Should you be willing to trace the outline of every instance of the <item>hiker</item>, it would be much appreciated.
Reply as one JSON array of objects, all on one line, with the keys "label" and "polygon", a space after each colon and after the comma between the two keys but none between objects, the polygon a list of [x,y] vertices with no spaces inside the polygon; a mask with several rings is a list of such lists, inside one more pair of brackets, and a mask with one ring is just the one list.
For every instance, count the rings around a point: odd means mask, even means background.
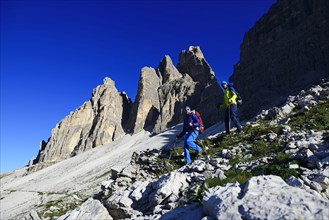
[{"label": "hiker", "polygon": [[226,134],[229,135],[230,133],[230,121],[231,119],[237,129],[237,133],[241,133],[242,131],[242,129],[239,121],[237,117],[237,103],[236,98],[237,100],[237,95],[234,89],[232,84],[228,84],[226,81],[222,81],[221,86],[223,90],[224,94],[224,102],[221,106],[221,108],[225,108],[225,122]]},{"label": "hiker", "polygon": [[192,112],[190,107],[186,105],[185,109],[185,113],[186,113],[182,132],[178,135],[176,135],[177,140],[185,135],[184,144],[184,156],[186,164],[190,164],[191,162],[189,147],[193,148],[194,150],[198,152],[197,156],[201,155],[202,151],[200,147],[195,143],[194,142],[197,138],[199,133],[198,129],[200,124],[199,123],[197,116]]}]

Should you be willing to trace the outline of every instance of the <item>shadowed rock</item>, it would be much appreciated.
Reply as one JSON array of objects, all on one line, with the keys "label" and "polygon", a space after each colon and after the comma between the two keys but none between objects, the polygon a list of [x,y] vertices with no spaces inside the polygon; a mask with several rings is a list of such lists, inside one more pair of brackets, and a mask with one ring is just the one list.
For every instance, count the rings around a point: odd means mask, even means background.
[{"label": "shadowed rock", "polygon": [[271,7],[268,13],[258,20],[254,27],[247,32],[240,47],[240,60],[234,67],[234,72],[230,80],[234,82],[237,89],[241,94],[244,100],[241,110],[246,116],[252,116],[260,110],[280,104],[289,95],[295,94],[302,89],[306,89],[312,85],[319,82],[323,78],[329,75],[329,16],[327,12],[329,11],[329,1],[325,0],[314,1],[310,0],[301,1],[299,0],[279,1]]}]

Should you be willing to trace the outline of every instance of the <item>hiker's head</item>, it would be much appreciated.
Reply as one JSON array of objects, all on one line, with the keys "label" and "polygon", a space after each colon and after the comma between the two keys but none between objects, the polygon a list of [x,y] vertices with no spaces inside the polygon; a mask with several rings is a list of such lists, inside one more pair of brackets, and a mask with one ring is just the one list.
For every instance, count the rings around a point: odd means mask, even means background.
[{"label": "hiker's head", "polygon": [[226,89],[228,84],[226,81],[222,81],[221,83],[222,87]]},{"label": "hiker's head", "polygon": [[191,108],[188,106],[186,106],[185,109],[185,113],[188,114],[191,112]]}]

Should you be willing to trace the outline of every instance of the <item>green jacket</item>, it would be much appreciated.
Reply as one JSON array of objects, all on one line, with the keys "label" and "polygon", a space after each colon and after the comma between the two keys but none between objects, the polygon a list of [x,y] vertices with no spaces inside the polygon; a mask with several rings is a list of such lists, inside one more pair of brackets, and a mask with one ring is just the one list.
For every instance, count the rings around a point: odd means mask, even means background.
[{"label": "green jacket", "polygon": [[237,97],[236,93],[235,93],[229,89],[226,89],[224,93],[224,102],[221,107],[225,107],[225,108],[232,104],[237,104],[237,100],[236,102]]}]

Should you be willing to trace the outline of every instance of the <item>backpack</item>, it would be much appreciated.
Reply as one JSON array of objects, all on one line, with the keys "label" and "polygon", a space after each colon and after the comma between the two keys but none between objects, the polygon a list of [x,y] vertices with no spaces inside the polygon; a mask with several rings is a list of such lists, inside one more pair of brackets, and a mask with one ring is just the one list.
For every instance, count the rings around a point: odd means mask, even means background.
[{"label": "backpack", "polygon": [[235,93],[237,96],[236,103],[237,101],[237,106],[240,107],[241,106],[243,102],[242,98],[238,92],[235,92]]},{"label": "backpack", "polygon": [[229,90],[236,94],[237,96],[236,103],[237,101],[237,106],[240,107],[242,105],[243,101],[241,95],[237,92],[233,86],[233,83],[229,83],[228,86]]},{"label": "backpack", "polygon": [[197,116],[199,124],[200,124],[199,127],[199,132],[202,133],[203,133],[205,129],[203,123],[203,121],[199,112],[195,111],[195,115]]}]

